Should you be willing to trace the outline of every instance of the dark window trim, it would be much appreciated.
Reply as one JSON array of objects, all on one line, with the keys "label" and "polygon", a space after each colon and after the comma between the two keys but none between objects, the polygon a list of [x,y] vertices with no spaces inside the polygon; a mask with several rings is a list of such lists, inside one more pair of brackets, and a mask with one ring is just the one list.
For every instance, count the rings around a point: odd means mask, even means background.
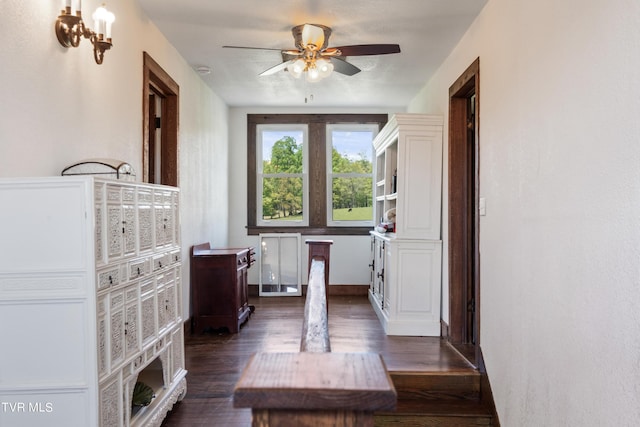
[{"label": "dark window trim", "polygon": [[[297,232],[307,235],[367,235],[372,227],[348,227],[326,226],[326,124],[378,124],[380,130],[385,125],[388,119],[388,114],[247,114],[247,227],[248,235],[257,235],[261,233],[282,232]],[[309,126],[308,132],[309,144],[309,225],[300,227],[280,226],[257,226],[256,149],[256,127],[261,124],[305,124]]]}]

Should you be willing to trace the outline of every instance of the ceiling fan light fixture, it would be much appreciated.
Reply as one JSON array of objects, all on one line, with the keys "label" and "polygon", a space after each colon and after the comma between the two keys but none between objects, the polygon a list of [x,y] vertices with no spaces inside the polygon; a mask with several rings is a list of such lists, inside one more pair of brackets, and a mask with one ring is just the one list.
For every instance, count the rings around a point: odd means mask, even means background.
[{"label": "ceiling fan light fixture", "polygon": [[322,78],[327,77],[331,74],[334,68],[333,64],[329,61],[323,58],[321,58],[316,61],[316,66]]},{"label": "ceiling fan light fixture", "polygon": [[258,74],[262,76],[272,75],[283,70],[289,72],[294,78],[300,78],[304,74],[307,81],[312,82],[317,82],[329,76],[335,71],[340,74],[351,76],[361,71],[361,69],[346,61],[347,57],[356,56],[383,55],[387,54],[400,53],[400,46],[396,44],[372,44],[350,45],[335,47],[328,47],[328,41],[332,31],[330,27],[317,24],[303,24],[292,27],[292,32],[296,49],[281,49],[238,46],[222,46],[228,48],[271,50],[279,50],[282,56],[282,62]]},{"label": "ceiling fan light fixture", "polygon": [[320,72],[314,63],[313,66],[309,67],[306,74],[306,80],[309,82],[316,82],[322,79]]},{"label": "ceiling fan light fixture", "polygon": [[288,71],[296,78],[300,78],[306,67],[306,64],[304,60],[300,59],[299,59],[295,61],[294,61],[292,65],[288,67]]}]

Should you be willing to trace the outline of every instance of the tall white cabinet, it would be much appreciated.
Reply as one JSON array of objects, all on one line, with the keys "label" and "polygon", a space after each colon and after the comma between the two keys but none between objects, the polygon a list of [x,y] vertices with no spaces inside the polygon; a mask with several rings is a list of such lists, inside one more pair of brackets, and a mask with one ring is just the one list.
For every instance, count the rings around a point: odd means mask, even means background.
[{"label": "tall white cabinet", "polygon": [[374,148],[376,153],[375,218],[380,221],[390,209],[395,209],[396,219],[394,232],[371,232],[371,280],[368,298],[388,335],[440,336],[441,279],[442,273],[441,207],[442,189],[442,117],[422,114],[395,114],[374,140]]},{"label": "tall white cabinet", "polygon": [[[186,392],[182,307],[180,242],[178,212],[179,194],[176,188],[86,177],[8,178],[0,180],[0,335],[2,342],[0,353],[0,426],[101,426],[106,427],[159,426],[168,411]],[[131,399],[136,381],[141,381],[155,389],[155,397],[149,406],[132,408]]]}]

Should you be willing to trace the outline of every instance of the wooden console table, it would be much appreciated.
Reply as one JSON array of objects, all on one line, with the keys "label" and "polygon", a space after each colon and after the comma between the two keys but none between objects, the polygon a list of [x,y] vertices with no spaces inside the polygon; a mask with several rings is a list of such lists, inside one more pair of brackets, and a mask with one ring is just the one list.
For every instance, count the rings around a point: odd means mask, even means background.
[{"label": "wooden console table", "polygon": [[247,271],[255,261],[255,252],[253,248],[223,248],[211,249],[209,243],[192,246],[191,255],[191,332],[202,331],[207,328],[227,328],[230,333],[238,333],[241,326],[256,308],[248,303],[248,286]]}]

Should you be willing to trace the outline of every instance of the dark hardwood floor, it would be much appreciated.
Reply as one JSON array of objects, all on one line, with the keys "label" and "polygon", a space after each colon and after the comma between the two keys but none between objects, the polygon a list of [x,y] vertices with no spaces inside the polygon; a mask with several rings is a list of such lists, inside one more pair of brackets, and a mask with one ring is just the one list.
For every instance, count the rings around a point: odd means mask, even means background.
[{"label": "dark hardwood floor", "polygon": [[[185,338],[187,381],[187,394],[183,401],[175,405],[163,423],[163,427],[238,426],[251,426],[251,409],[237,409],[233,407],[232,395],[234,387],[250,356],[257,352],[299,352],[304,306],[304,297],[252,297],[250,303],[255,305],[256,309],[237,335],[216,331],[192,335],[187,331]],[[436,337],[410,337],[386,336],[366,297],[329,296],[329,329],[332,352],[372,352],[382,354],[389,372],[452,372],[469,373],[474,371],[473,367],[448,345]]]}]

